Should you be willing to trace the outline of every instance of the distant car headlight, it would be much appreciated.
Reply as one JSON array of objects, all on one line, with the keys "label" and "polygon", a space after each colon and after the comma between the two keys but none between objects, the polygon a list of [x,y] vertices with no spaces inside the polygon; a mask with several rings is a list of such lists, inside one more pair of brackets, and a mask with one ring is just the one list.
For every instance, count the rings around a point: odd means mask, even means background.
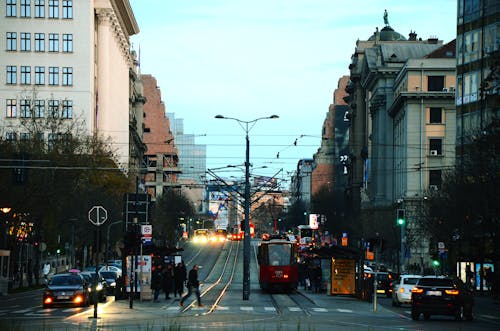
[{"label": "distant car headlight", "polygon": [[103,289],[103,285],[100,283],[99,283],[96,288],[97,288],[97,291],[101,291]]},{"label": "distant car headlight", "polygon": [[110,285],[112,287],[116,287],[116,282],[111,282]]}]

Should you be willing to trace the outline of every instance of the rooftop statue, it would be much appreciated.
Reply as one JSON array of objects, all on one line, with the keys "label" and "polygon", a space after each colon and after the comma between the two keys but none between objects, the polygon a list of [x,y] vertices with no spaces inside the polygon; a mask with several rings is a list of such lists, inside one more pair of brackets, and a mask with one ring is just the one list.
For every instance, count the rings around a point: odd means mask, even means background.
[{"label": "rooftop statue", "polygon": [[389,25],[388,18],[388,14],[386,9],[384,12],[384,17],[383,15],[385,25],[387,26]]}]

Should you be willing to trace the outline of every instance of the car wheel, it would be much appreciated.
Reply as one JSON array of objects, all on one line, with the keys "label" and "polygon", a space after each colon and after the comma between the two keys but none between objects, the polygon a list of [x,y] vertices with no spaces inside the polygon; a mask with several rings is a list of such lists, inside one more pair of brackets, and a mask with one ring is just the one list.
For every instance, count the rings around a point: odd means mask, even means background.
[{"label": "car wheel", "polygon": [[424,318],[425,320],[429,320],[431,315],[428,313],[424,313]]},{"label": "car wheel", "polygon": [[411,315],[411,316],[413,320],[417,320],[419,319],[420,313],[417,311],[413,309],[412,308]]},{"label": "car wheel", "polygon": [[472,321],[473,319],[472,306],[470,305],[466,305],[468,306],[464,307],[464,316],[467,321]]},{"label": "car wheel", "polygon": [[455,320],[460,321],[464,320],[463,319],[464,313],[464,307],[462,306],[461,305],[455,314]]},{"label": "car wheel", "polygon": [[398,301],[397,296],[395,296],[394,298],[393,296],[392,305],[395,306],[399,307],[401,306],[401,302]]}]

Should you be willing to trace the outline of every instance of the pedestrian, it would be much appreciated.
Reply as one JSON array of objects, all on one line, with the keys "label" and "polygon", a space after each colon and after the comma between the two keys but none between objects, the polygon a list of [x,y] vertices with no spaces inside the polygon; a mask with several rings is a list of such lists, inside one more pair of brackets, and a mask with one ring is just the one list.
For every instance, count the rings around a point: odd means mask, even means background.
[{"label": "pedestrian", "polygon": [[151,288],[153,291],[153,301],[155,302],[159,302],[158,298],[159,296],[160,291],[162,287],[162,274],[161,267],[157,265],[153,271],[151,279]]},{"label": "pedestrian", "polygon": [[199,266],[195,264],[191,270],[189,271],[188,280],[188,292],[185,296],[181,298],[180,303],[181,308],[184,304],[184,301],[191,296],[192,292],[194,291],[196,295],[197,299],[198,307],[202,307],[199,287],[200,284],[198,278],[198,272]]},{"label": "pedestrian", "polygon": [[177,294],[181,299],[183,292],[184,288],[184,284],[187,279],[187,271],[185,266],[181,260],[174,269],[174,285],[175,287],[174,292],[174,296],[177,297]]},{"label": "pedestrian", "polygon": [[163,268],[162,279],[162,287],[165,294],[165,300],[171,299],[170,298],[170,294],[172,291],[174,283],[174,272],[173,267],[171,263],[169,263]]}]

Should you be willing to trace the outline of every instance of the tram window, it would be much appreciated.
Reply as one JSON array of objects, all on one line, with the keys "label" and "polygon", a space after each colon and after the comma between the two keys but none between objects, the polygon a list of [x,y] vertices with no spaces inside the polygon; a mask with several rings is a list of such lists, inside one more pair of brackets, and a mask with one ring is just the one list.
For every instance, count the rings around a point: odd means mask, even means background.
[{"label": "tram window", "polygon": [[273,266],[278,266],[289,265],[290,263],[290,245],[269,245],[269,264]]}]

